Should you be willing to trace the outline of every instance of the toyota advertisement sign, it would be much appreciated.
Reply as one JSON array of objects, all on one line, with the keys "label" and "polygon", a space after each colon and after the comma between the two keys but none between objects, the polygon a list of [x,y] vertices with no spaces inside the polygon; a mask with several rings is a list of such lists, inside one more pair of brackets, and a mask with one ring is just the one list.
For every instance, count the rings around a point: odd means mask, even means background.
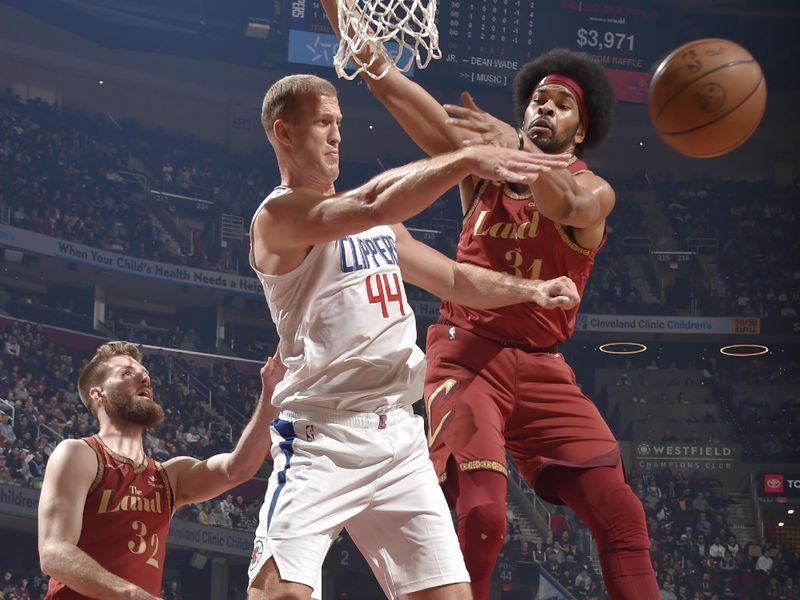
[{"label": "toyota advertisement sign", "polygon": [[761,496],[768,498],[770,497],[775,498],[779,497],[790,498],[800,498],[800,475],[775,472],[763,473],[761,479]]}]

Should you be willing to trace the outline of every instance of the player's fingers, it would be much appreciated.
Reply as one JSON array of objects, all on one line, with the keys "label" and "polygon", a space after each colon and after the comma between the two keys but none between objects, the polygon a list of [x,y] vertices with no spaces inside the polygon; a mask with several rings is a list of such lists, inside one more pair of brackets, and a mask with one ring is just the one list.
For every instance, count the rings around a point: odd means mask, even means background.
[{"label": "player's fingers", "polygon": [[546,298],[541,304],[542,307],[548,309],[552,309],[559,308],[559,304],[555,298]]},{"label": "player's fingers", "polygon": [[568,161],[558,158],[542,158],[537,155],[534,155],[530,153],[518,150],[514,150],[515,153],[519,153],[517,159],[531,165],[541,165],[556,168],[564,168],[569,165]]},{"label": "player's fingers", "polygon": [[538,153],[527,153],[531,158],[544,161],[549,161],[568,162],[572,159],[572,155],[565,153],[554,154]]},{"label": "player's fingers", "polygon": [[556,299],[556,305],[558,308],[567,309],[571,308],[576,304],[573,300],[565,296],[558,296]]},{"label": "player's fingers", "polygon": [[462,141],[462,146],[466,147],[469,146],[498,146],[497,140],[491,137],[479,136],[477,137],[470,138]]},{"label": "player's fingers", "polygon": [[522,183],[528,181],[530,176],[523,173],[513,171],[506,168],[502,166],[498,165],[495,169],[496,176],[501,180]]},{"label": "player's fingers", "polygon": [[473,98],[469,92],[465,91],[461,93],[461,101],[464,106],[476,111],[480,110]]},{"label": "player's fingers", "polygon": [[537,173],[546,172],[550,171],[552,167],[548,164],[539,163],[537,162],[533,163],[521,162],[514,162],[510,164],[510,167],[528,173]]},{"label": "player's fingers", "polygon": [[473,121],[464,119],[459,119],[449,118],[445,121],[447,125],[450,125],[476,133],[482,133],[486,131],[486,127]]},{"label": "player's fingers", "polygon": [[557,155],[537,154],[525,152],[526,159],[530,162],[553,165],[563,166],[565,167],[569,165],[569,155],[561,154]]},{"label": "player's fingers", "polygon": [[442,106],[448,113],[460,116],[465,118],[469,117],[476,118],[476,111],[467,107],[456,105],[446,104]]},{"label": "player's fingers", "polygon": [[528,185],[531,185],[538,179],[539,175],[538,173],[532,173],[527,176],[527,177],[525,181]]}]

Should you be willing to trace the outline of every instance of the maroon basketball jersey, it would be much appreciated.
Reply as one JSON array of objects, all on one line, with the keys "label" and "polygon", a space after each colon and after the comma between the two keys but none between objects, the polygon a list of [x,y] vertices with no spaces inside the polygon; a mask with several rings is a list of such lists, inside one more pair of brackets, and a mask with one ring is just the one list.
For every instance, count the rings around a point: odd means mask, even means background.
[{"label": "maroon basketball jersey", "polygon": [[[167,537],[173,506],[173,493],[166,474],[161,464],[148,457],[143,464],[136,466],[128,459],[113,452],[96,435],[83,439],[95,452],[97,459],[97,475],[88,493],[84,509],[81,534],[77,545],[107,570],[135,584],[153,595],[160,597]],[[86,598],[52,577],[45,600],[82,599]]]},{"label": "maroon basketball jersey", "polygon": [[[457,249],[457,260],[531,279],[550,279],[560,276],[569,276],[582,294],[599,248],[585,249],[577,245],[570,236],[569,228],[555,223],[541,214],[529,189],[522,193],[516,193],[506,182],[484,181],[479,184],[474,203],[465,217]],[[548,347],[567,339],[574,330],[578,306],[568,311],[544,309],[534,303],[524,303],[488,310],[468,308],[443,300],[440,315],[457,326],[492,340],[539,347]],[[584,161],[577,161],[568,168],[573,175],[588,170]]]}]

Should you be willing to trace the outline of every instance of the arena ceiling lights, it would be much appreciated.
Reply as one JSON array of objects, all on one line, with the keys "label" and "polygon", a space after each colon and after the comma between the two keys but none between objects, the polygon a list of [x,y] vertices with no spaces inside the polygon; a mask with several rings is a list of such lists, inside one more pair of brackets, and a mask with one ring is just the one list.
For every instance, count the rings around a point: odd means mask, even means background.
[{"label": "arena ceiling lights", "polygon": [[720,348],[720,353],[726,356],[739,357],[750,357],[763,355],[768,353],[769,349],[766,345],[758,344],[734,344],[730,345],[727,345]]},{"label": "arena ceiling lights", "polygon": [[598,349],[602,352],[615,355],[625,355],[636,354],[644,352],[647,350],[647,346],[638,342],[611,342],[600,345]]}]

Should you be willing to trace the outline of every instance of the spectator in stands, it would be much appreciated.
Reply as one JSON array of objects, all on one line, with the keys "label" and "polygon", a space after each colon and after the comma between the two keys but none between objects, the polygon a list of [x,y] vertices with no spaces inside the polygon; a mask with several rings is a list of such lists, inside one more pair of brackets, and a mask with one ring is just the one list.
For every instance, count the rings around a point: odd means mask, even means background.
[{"label": "spectator in stands", "polygon": [[712,584],[710,578],[710,574],[706,572],[702,576],[699,588],[695,593],[700,595],[698,597],[703,600],[710,600],[714,593]]},{"label": "spectator in stands", "polygon": [[213,520],[215,525],[222,527],[228,528],[232,528],[232,522],[229,516],[229,514],[224,512],[222,508],[221,503],[215,503],[212,509],[211,516]]},{"label": "spectator in stands", "polygon": [[28,469],[33,480],[41,480],[44,475],[44,455],[41,450],[38,450],[32,454],[30,459],[28,462]]},{"label": "spectator in stands", "polygon": [[727,551],[733,556],[736,556],[740,550],[740,546],[735,535],[730,535],[727,542],[726,547]]},{"label": "spectator in stands", "polygon": [[709,556],[717,559],[721,559],[725,554],[726,550],[721,541],[718,536],[714,538],[712,544],[709,546],[708,553]]},{"label": "spectator in stands", "polygon": [[67,384],[67,388],[63,394],[64,399],[76,405],[79,403],[79,398],[77,390],[74,382],[70,381]]},{"label": "spectator in stands", "polygon": [[546,561],[545,550],[543,546],[542,542],[536,542],[532,551],[532,559],[536,562],[541,564]]},{"label": "spectator in stands", "polygon": [[701,533],[705,536],[709,536],[712,531],[711,522],[708,520],[706,511],[701,511],[699,515],[695,524],[695,530],[698,534],[702,534]]},{"label": "spectator in stands", "polygon": [[719,567],[721,571],[730,573],[735,570],[737,566],[736,559],[735,555],[733,554],[726,548],[722,557],[719,562]]},{"label": "spectator in stands", "polygon": [[19,358],[21,352],[21,348],[16,336],[11,335],[4,345],[4,350],[5,354],[13,358]]},{"label": "spectator in stands", "polygon": [[675,592],[675,587],[674,583],[669,581],[665,581],[662,585],[661,590],[661,600],[677,600],[678,598]]},{"label": "spectator in stands", "polygon": [[7,442],[14,442],[16,439],[16,435],[13,428],[10,423],[8,415],[4,411],[0,410],[0,444]]},{"label": "spectator in stands", "polygon": [[18,583],[13,592],[19,600],[30,600],[31,596],[31,591],[29,587],[29,579],[26,577],[21,577]]},{"label": "spectator in stands", "polygon": [[231,522],[231,526],[238,529],[241,528],[242,511],[240,507],[234,504],[228,515]]},{"label": "spectator in stands", "polygon": [[708,553],[709,546],[706,540],[706,536],[702,532],[697,531],[697,533],[694,546],[695,546],[696,550],[694,554],[696,559],[698,560],[707,555]]},{"label": "spectator in stands", "polygon": [[550,529],[554,539],[561,539],[562,534],[564,531],[568,531],[569,527],[567,520],[562,507],[557,506],[555,510],[550,517]]},{"label": "spectator in stands", "polygon": [[598,580],[593,580],[589,590],[586,596],[586,600],[603,600],[607,597],[602,589],[602,585]]},{"label": "spectator in stands", "polygon": [[252,502],[246,506],[240,521],[240,528],[250,531],[255,531],[258,524],[259,506],[256,502]]},{"label": "spectator in stands", "polygon": [[9,570],[4,570],[2,581],[0,581],[0,592],[6,594],[14,591],[13,576],[14,578],[13,572]]},{"label": "spectator in stands", "polygon": [[586,567],[582,567],[576,576],[574,580],[574,586],[580,595],[587,595],[591,586],[592,580]]},{"label": "spectator in stands", "polygon": [[224,514],[229,515],[234,507],[234,500],[232,494],[227,494],[220,502],[220,508]]},{"label": "spectator in stands", "polygon": [[27,450],[20,445],[13,446],[8,457],[8,467],[14,480],[15,484],[24,486],[30,481],[30,473],[27,468],[26,457],[27,459]]},{"label": "spectator in stands", "polygon": [[570,546],[571,540],[572,535],[569,529],[561,530],[561,533],[559,537],[559,541],[562,548],[566,552]]},{"label": "spectator in stands", "polygon": [[183,597],[179,590],[179,582],[176,580],[169,580],[164,587],[162,594],[164,600],[183,600]]},{"label": "spectator in stands", "polygon": [[205,525],[210,525],[212,526],[217,524],[215,519],[209,508],[209,502],[203,502],[199,513],[197,517],[198,522]]},{"label": "spectator in stands", "polygon": [[565,554],[558,541],[554,541],[552,545],[547,549],[546,554],[546,560],[549,565],[556,565],[556,569],[560,568],[560,565],[564,564],[565,558]]},{"label": "spectator in stands", "polygon": [[7,456],[3,454],[0,454],[0,483],[17,484],[17,482],[10,472],[8,468],[7,460]]},{"label": "spectator in stands", "polygon": [[766,550],[762,550],[761,554],[758,558],[755,565],[755,570],[767,576],[769,575],[772,569],[773,565],[773,558],[768,554]]}]

